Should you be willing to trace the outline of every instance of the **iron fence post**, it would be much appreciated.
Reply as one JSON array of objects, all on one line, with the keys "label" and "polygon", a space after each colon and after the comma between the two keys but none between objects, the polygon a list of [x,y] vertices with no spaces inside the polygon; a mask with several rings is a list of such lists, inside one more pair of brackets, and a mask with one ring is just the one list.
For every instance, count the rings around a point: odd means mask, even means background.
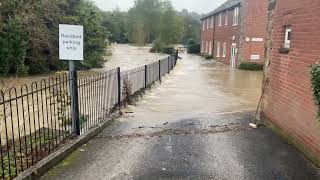
[{"label": "iron fence post", "polygon": [[73,68],[71,68],[70,75],[70,85],[71,99],[72,117],[72,130],[75,135],[80,135],[80,131],[79,114],[79,108],[78,91],[77,75],[77,71]]},{"label": "iron fence post", "polygon": [[119,66],[117,69],[118,83],[118,101],[119,111],[121,108],[121,70]]},{"label": "iron fence post", "polygon": [[161,84],[161,60],[157,61],[159,62],[159,80]]},{"label": "iron fence post", "polygon": [[168,58],[168,73],[170,73],[170,55]]},{"label": "iron fence post", "polygon": [[145,89],[147,89],[147,68],[148,68],[146,64],[145,66]]}]

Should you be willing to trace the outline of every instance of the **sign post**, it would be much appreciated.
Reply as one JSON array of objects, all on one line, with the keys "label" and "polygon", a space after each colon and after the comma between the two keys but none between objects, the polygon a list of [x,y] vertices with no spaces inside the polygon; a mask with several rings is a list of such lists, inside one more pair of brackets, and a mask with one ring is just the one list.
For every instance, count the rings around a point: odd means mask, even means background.
[{"label": "sign post", "polygon": [[71,105],[72,132],[77,135],[80,135],[79,108],[77,82],[77,72],[75,69],[75,65],[74,61],[83,61],[83,26],[74,25],[70,25],[60,24],[59,27],[59,60],[68,60],[69,62],[70,87]]}]

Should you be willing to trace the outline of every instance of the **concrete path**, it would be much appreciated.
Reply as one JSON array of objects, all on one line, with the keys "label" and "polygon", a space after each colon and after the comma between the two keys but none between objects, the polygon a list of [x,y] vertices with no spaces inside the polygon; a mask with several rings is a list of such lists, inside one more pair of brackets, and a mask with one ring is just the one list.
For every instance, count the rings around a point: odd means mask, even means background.
[{"label": "concrete path", "polygon": [[262,74],[258,72],[248,72],[237,70],[232,70],[220,63],[206,61],[197,56],[183,55],[183,60],[179,62],[175,70],[163,80],[162,84],[148,92],[137,104],[126,109],[125,115],[95,138],[72,154],[63,162],[46,174],[43,179],[152,179],[202,179],[235,180],[250,179],[254,180],[265,179],[275,179],[279,180],[294,179],[300,180],[311,179],[320,179],[319,171],[306,160],[291,146],[285,143],[268,129],[262,128],[251,130],[247,126],[252,119],[260,94]]}]

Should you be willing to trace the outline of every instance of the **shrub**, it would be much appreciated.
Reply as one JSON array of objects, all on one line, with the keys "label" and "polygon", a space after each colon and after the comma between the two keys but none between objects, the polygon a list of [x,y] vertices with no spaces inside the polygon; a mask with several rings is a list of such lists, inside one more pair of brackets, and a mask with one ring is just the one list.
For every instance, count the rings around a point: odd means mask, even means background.
[{"label": "shrub", "polygon": [[253,62],[243,62],[239,65],[239,69],[245,70],[256,71],[262,71],[263,69],[263,64],[261,64]]},{"label": "shrub", "polygon": [[201,49],[200,44],[194,44],[192,45],[188,45],[187,50],[188,53],[191,54],[196,54],[200,53],[200,47]]},{"label": "shrub", "polygon": [[213,56],[208,54],[206,54],[205,53],[204,58],[208,60],[213,59]]},{"label": "shrub", "polygon": [[152,49],[151,47],[150,52],[155,53],[163,53],[172,55],[171,54],[173,53],[174,49],[174,47],[170,45],[163,45],[165,44],[160,41],[160,40],[156,40],[153,44]]},{"label": "shrub", "polygon": [[174,51],[174,47],[172,46],[167,46],[163,47],[163,48],[161,52],[166,54],[170,54],[171,55]]},{"label": "shrub", "polygon": [[315,102],[317,107],[317,111],[318,119],[320,116],[320,64],[318,63],[311,67],[311,73],[310,71],[311,77],[311,82],[313,90]]},{"label": "shrub", "polygon": [[5,23],[0,25],[0,74],[16,73],[17,74],[24,74],[28,73],[29,69],[29,67],[25,65],[25,61],[27,49],[26,42],[27,42],[25,29],[21,23],[17,20],[14,20],[10,19]]},{"label": "shrub", "polygon": [[195,40],[193,39],[189,39],[187,42],[187,46],[188,46],[196,44]]},{"label": "shrub", "polygon": [[156,53],[161,52],[164,46],[164,44],[159,40],[155,40],[151,49],[150,50],[151,53]]}]

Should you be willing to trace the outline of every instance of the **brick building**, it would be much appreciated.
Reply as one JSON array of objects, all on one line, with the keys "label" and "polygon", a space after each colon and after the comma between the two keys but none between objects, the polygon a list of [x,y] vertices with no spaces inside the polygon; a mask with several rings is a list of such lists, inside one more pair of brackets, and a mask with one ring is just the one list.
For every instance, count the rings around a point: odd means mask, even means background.
[{"label": "brick building", "polygon": [[233,67],[235,67],[244,61],[248,61],[262,63],[264,62],[264,57],[265,49],[264,49],[266,33],[267,13],[267,0],[229,0],[216,9],[202,18],[201,49],[202,53],[211,55],[215,58]]},{"label": "brick building", "polygon": [[261,115],[267,124],[291,142],[311,160],[320,166],[320,121],[317,117],[317,108],[314,101],[310,77],[310,66],[320,60],[320,35],[319,31],[320,25],[320,0],[269,0],[269,17],[267,39],[268,39],[266,55],[265,82],[268,82],[266,88]]}]

